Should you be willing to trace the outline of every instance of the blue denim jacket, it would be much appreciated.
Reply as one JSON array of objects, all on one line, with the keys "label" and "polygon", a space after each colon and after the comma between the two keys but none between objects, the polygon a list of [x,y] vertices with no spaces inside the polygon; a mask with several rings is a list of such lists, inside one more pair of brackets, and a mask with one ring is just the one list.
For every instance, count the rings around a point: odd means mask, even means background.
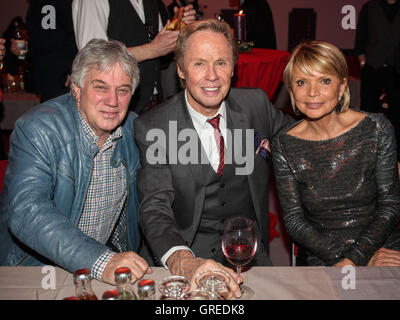
[{"label": "blue denim jacket", "polygon": [[[68,93],[42,104],[25,113],[15,124],[15,128],[10,138],[9,164],[6,172],[4,188],[0,199],[0,265],[30,265],[55,264],[71,272],[80,268],[90,268],[107,247],[87,236],[77,227],[84,203],[93,168],[93,160],[98,148],[90,142],[84,133],[75,100]],[[111,166],[117,166],[122,162],[127,170],[128,196],[127,200],[128,242],[129,250],[137,251],[140,243],[140,236],[138,224],[138,198],[136,180],[136,172],[140,164],[139,153],[133,137],[133,121],[136,115],[130,111],[122,125],[122,138],[117,140],[111,161]]]}]

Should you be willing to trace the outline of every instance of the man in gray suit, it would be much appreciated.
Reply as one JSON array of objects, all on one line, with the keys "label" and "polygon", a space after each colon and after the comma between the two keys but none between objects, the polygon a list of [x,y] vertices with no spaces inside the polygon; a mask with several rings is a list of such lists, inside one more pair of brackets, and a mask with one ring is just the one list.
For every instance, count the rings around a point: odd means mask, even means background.
[{"label": "man in gray suit", "polygon": [[145,256],[148,248],[150,263],[160,263],[171,270],[172,274],[179,274],[193,280],[194,275],[205,269],[223,269],[231,274],[231,289],[236,296],[240,296],[236,275],[230,269],[223,266],[226,262],[221,249],[221,238],[226,218],[242,216],[255,220],[258,239],[258,248],[252,263],[256,265],[272,265],[268,255],[269,245],[269,213],[268,208],[269,152],[266,147],[269,139],[292,123],[292,119],[274,108],[263,91],[259,89],[230,89],[231,82],[238,53],[230,28],[226,23],[215,20],[205,20],[186,26],[178,38],[176,52],[178,75],[184,81],[186,89],[163,104],[135,119],[135,139],[140,150],[142,167],[138,172],[138,187],[141,202],[139,216],[140,224],[146,239],[146,244],[140,255]]}]

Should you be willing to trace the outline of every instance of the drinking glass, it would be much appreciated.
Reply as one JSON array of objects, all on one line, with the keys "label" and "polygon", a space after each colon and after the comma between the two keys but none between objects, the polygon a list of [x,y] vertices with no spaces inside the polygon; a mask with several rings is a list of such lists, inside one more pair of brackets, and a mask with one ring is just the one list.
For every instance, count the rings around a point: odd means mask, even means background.
[{"label": "drinking glass", "polygon": [[215,300],[214,294],[212,292],[200,289],[195,289],[197,290],[192,290],[185,293],[180,297],[180,300]]},{"label": "drinking glass", "polygon": [[159,290],[162,296],[161,295],[161,300],[178,300],[182,295],[190,290],[190,284],[188,280],[184,277],[182,276],[169,276],[171,277],[164,278],[161,282],[159,288]]},{"label": "drinking glass", "polygon": [[[234,217],[236,218],[226,219],[224,226],[224,233],[222,239],[222,249],[224,254],[228,261],[236,267],[238,279],[241,277],[241,271],[242,267],[250,262],[253,258],[257,249],[257,239],[253,220],[241,217]],[[248,286],[241,285],[241,290],[242,294],[241,299],[249,299],[254,295],[254,291]]]},{"label": "drinking glass", "polygon": [[195,283],[199,289],[206,290],[214,294],[216,300],[225,300],[229,295],[229,291],[228,287],[230,280],[229,275],[225,272],[221,270],[206,270],[201,272],[195,276]]}]

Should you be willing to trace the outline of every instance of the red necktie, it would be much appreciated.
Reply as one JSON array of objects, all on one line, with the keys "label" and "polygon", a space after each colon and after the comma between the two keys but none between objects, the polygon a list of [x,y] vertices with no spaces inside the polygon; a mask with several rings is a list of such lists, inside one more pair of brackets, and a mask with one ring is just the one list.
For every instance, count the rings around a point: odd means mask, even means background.
[{"label": "red necktie", "polygon": [[219,128],[219,125],[220,115],[217,115],[217,116],[211,119],[207,120],[207,122],[211,124],[213,126],[214,130],[214,135],[218,149],[219,149],[219,164],[217,172],[218,176],[222,176],[224,171],[224,139]]}]

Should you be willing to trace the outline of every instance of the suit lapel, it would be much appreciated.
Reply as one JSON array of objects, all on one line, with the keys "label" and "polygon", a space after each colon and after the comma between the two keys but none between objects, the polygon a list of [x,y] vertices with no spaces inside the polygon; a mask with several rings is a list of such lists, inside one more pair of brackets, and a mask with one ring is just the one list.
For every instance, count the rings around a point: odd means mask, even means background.
[{"label": "suit lapel", "polygon": [[[233,138],[234,134],[233,129],[242,129],[242,140],[241,138],[242,146],[242,152],[245,153],[246,151],[246,129],[255,129],[253,125],[250,122],[246,108],[239,105],[236,101],[229,97],[228,96],[227,103],[227,126],[231,131]],[[260,203],[260,194],[258,191],[256,182],[257,176],[256,174],[257,170],[257,162],[254,158],[254,168],[252,173],[247,176],[251,195],[256,214],[257,220],[259,224],[261,220]],[[254,156],[254,142],[252,143],[250,150],[252,150],[252,156]],[[234,161],[234,150],[232,150],[232,158]],[[237,144],[233,143],[233,148],[237,147]],[[252,137],[253,142],[255,137]]]},{"label": "suit lapel", "polygon": [[[205,180],[203,166],[201,165],[200,158],[201,151],[200,150],[202,147],[200,139],[196,133],[196,141],[199,152],[199,156],[197,164],[179,165],[179,167],[188,172],[188,177],[192,176],[191,177],[194,184],[194,190],[190,197],[192,197],[194,205],[192,232],[191,233],[191,239],[188,239],[190,245],[192,242],[195,234],[201,219],[203,207],[205,199]],[[185,129],[191,129],[196,132],[191,118],[188,110],[187,110],[185,98],[184,93],[182,93],[180,98],[180,102],[177,106],[176,112],[177,126],[177,131],[178,133]],[[178,147],[178,154],[180,148],[187,142],[183,141],[178,141],[177,145]],[[179,164],[179,158],[178,161]]]},{"label": "suit lapel", "polygon": [[[177,109],[177,124],[178,136],[181,131],[186,129],[190,129],[196,132],[191,118],[188,109],[187,111],[185,97],[183,93],[180,100],[180,104]],[[192,177],[196,183],[196,187],[197,189],[200,185],[203,186],[205,182],[204,179],[204,175],[203,170],[201,164],[201,158],[200,160],[201,150],[202,146],[199,138],[196,133],[196,139],[195,143],[197,143],[198,150],[199,154],[198,160],[198,164],[191,164],[186,167],[191,171]],[[178,152],[181,147],[188,142],[184,141],[178,141]]]}]

